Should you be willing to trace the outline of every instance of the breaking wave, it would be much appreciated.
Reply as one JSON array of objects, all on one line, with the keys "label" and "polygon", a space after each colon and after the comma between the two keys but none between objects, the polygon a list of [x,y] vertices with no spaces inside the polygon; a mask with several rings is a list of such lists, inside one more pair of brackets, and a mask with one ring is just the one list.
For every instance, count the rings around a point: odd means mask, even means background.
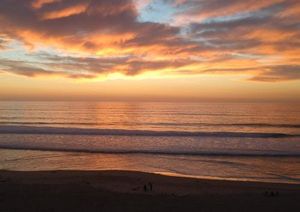
[{"label": "breaking wave", "polygon": [[0,126],[0,134],[33,134],[56,135],[97,135],[134,136],[165,136],[169,137],[172,136],[176,137],[178,136],[189,137],[193,137],[197,136],[202,137],[231,137],[254,138],[275,138],[292,137],[296,137],[300,136],[300,135],[289,134],[279,133],[263,133],[241,132],[220,132],[186,131],[161,131],[139,130],[112,129],[104,129],[82,128],[74,128],[52,127],[46,127],[24,126],[17,126]]}]

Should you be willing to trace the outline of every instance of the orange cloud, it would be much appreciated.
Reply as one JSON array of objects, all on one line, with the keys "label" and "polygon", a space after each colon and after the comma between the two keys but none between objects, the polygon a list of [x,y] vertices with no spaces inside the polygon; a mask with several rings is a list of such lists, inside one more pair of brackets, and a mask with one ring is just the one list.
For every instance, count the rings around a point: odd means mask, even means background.
[{"label": "orange cloud", "polygon": [[63,18],[66,17],[79,14],[85,12],[88,6],[88,5],[86,2],[85,4],[81,4],[75,5],[70,7],[55,11],[47,12],[46,13],[42,15],[42,19],[46,20],[53,19]]},{"label": "orange cloud", "polygon": [[31,5],[32,5],[33,8],[38,9],[42,7],[44,7],[42,6],[48,4],[52,3],[61,1],[59,0],[36,0],[34,1],[33,1]]}]

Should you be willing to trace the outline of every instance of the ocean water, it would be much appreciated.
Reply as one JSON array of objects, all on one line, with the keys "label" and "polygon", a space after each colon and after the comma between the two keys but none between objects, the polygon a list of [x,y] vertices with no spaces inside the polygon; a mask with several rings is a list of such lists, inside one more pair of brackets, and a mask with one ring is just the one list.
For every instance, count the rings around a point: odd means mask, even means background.
[{"label": "ocean water", "polygon": [[66,169],[87,170],[130,170],[204,178],[293,183],[300,183],[300,104],[242,103],[195,103],[131,102],[0,102],[0,169],[17,170],[62,170]]}]

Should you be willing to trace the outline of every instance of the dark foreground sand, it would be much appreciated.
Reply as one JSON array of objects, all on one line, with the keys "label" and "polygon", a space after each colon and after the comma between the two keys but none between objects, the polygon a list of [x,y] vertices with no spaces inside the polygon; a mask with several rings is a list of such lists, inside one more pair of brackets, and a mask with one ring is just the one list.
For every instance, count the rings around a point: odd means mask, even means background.
[{"label": "dark foreground sand", "polygon": [[[19,211],[90,211],[242,211],[300,211],[300,185],[276,184],[242,182],[207,180],[201,180],[185,178],[164,176],[137,172],[119,171],[62,171],[28,172],[0,171],[0,212]],[[149,182],[153,185],[151,190]]]}]

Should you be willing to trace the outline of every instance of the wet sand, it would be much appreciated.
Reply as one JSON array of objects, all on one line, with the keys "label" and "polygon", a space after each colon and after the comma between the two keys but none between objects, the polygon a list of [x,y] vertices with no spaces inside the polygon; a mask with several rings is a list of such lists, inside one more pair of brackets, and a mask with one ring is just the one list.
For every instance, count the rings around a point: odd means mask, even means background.
[{"label": "wet sand", "polygon": [[233,181],[192,179],[193,178],[174,177],[130,171],[42,171],[34,172],[0,171],[0,211],[6,212],[13,211],[109,211],[296,211],[300,209],[300,185]]}]

